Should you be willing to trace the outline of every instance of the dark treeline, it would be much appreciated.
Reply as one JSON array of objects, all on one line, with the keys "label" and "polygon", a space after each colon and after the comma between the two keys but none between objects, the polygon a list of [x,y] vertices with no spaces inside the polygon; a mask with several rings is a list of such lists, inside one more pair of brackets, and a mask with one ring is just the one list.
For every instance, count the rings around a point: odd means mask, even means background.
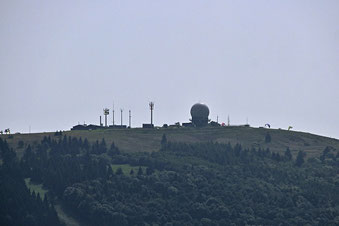
[{"label": "dark treeline", "polygon": [[42,199],[39,194],[31,193],[26,186],[24,181],[23,172],[16,157],[15,152],[9,148],[7,143],[0,138],[0,155],[1,159],[0,172],[0,225],[11,225],[15,226],[20,225],[39,225],[43,226],[48,225],[60,225],[60,223],[53,205],[46,196]]},{"label": "dark treeline", "polygon": [[[29,177],[33,182],[42,183],[49,191],[49,197],[59,200],[81,220],[91,225],[215,225],[307,225],[337,225],[339,221],[339,197],[337,193],[338,185],[339,157],[336,151],[328,148],[317,158],[305,159],[305,153],[301,152],[293,159],[290,149],[285,150],[284,154],[274,153],[267,149],[247,149],[239,145],[208,143],[189,144],[168,142],[165,135],[161,141],[161,151],[150,153],[123,153],[113,144],[107,147],[105,140],[98,141],[91,145],[85,140],[65,136],[57,140],[46,137],[35,147],[28,147],[19,163],[15,165],[22,182],[24,177]],[[139,168],[125,175],[120,168],[114,172],[111,165],[126,164]],[[23,188],[30,198],[32,196],[21,182]],[[53,209],[50,203],[46,209]],[[6,154],[2,154],[2,158],[6,159]]]}]

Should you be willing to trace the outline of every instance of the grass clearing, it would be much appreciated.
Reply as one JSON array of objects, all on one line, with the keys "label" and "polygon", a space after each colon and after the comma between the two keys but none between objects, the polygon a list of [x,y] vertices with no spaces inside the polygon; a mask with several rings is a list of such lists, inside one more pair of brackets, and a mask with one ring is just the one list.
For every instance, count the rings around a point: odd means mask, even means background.
[{"label": "grass clearing", "polygon": [[44,199],[45,195],[48,191],[49,190],[44,189],[42,184],[38,184],[32,183],[30,178],[25,178],[25,183],[28,188],[31,191],[29,192],[33,192],[34,191],[37,195],[39,192],[41,199]]},{"label": "grass clearing", "polygon": [[65,212],[60,204],[56,204],[58,205],[55,205],[55,209],[61,222],[68,226],[79,226],[81,225],[76,219],[69,215],[65,213]]}]

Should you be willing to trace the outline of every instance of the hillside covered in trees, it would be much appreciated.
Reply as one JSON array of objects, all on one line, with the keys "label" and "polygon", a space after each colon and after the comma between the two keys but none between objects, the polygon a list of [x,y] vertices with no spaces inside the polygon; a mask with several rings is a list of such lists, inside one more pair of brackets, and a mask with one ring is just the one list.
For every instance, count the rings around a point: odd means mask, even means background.
[{"label": "hillside covered in trees", "polygon": [[[107,145],[104,139],[91,143],[86,139],[68,136],[54,137],[45,137],[38,143],[26,147],[20,160],[4,140],[0,140],[1,167],[0,192],[1,196],[0,209],[0,225],[57,225],[68,224],[58,218],[53,203],[60,203],[64,210],[84,225],[301,225],[339,225],[339,152],[332,147],[327,147],[317,156],[306,158],[306,152],[302,151],[293,156],[289,148],[276,152],[266,148],[244,147],[240,144],[220,143],[214,141],[190,143],[169,141],[167,136],[163,135],[157,152],[124,152],[114,143]],[[24,181],[28,177],[33,183],[42,185],[48,191],[44,197],[28,189]],[[134,143],[136,151],[139,143]]]}]

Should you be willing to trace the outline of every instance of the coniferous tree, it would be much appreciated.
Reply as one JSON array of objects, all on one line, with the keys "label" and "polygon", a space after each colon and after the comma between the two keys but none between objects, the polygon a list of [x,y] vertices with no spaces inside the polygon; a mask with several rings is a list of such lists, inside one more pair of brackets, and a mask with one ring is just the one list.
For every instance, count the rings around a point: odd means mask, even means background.
[{"label": "coniferous tree", "polygon": [[116,146],[114,142],[112,142],[112,143],[109,150],[108,149],[108,153],[110,156],[119,155],[120,153],[119,148]]},{"label": "coniferous tree", "polygon": [[292,159],[292,155],[291,152],[289,148],[287,148],[284,154],[285,159],[289,161],[293,160]]},{"label": "coniferous tree", "polygon": [[143,175],[143,171],[141,167],[139,167],[138,172],[139,177],[141,175]]},{"label": "coniferous tree", "polygon": [[107,149],[106,147],[106,143],[104,138],[103,137],[99,147],[99,152],[100,154],[105,153],[106,153]]},{"label": "coniferous tree", "polygon": [[270,143],[271,141],[271,137],[269,133],[267,132],[265,136],[265,143]]},{"label": "coniferous tree", "polygon": [[111,166],[108,166],[106,174],[106,178],[109,178],[114,174]]},{"label": "coniferous tree", "polygon": [[161,146],[164,148],[167,144],[167,138],[165,134],[163,134],[161,142]]},{"label": "coniferous tree", "polygon": [[296,159],[295,165],[299,167],[301,167],[303,165],[304,161],[304,155],[305,155],[303,151],[299,151]]},{"label": "coniferous tree", "polygon": [[83,143],[83,147],[87,152],[89,150],[90,146],[87,138],[85,138]]},{"label": "coniferous tree", "polygon": [[119,167],[116,172],[116,175],[123,175],[123,172],[121,167]]}]

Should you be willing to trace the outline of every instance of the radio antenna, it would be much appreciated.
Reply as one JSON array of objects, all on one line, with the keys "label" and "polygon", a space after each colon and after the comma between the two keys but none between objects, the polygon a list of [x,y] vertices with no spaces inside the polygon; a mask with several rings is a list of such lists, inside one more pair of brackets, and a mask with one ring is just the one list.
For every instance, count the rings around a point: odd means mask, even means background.
[{"label": "radio antenna", "polygon": [[123,115],[122,112],[123,114],[123,109],[120,109],[121,113],[121,127],[123,124]]},{"label": "radio antenna", "polygon": [[153,114],[154,106],[154,102],[151,101],[149,104],[150,109],[151,113],[151,124],[153,127]]}]

